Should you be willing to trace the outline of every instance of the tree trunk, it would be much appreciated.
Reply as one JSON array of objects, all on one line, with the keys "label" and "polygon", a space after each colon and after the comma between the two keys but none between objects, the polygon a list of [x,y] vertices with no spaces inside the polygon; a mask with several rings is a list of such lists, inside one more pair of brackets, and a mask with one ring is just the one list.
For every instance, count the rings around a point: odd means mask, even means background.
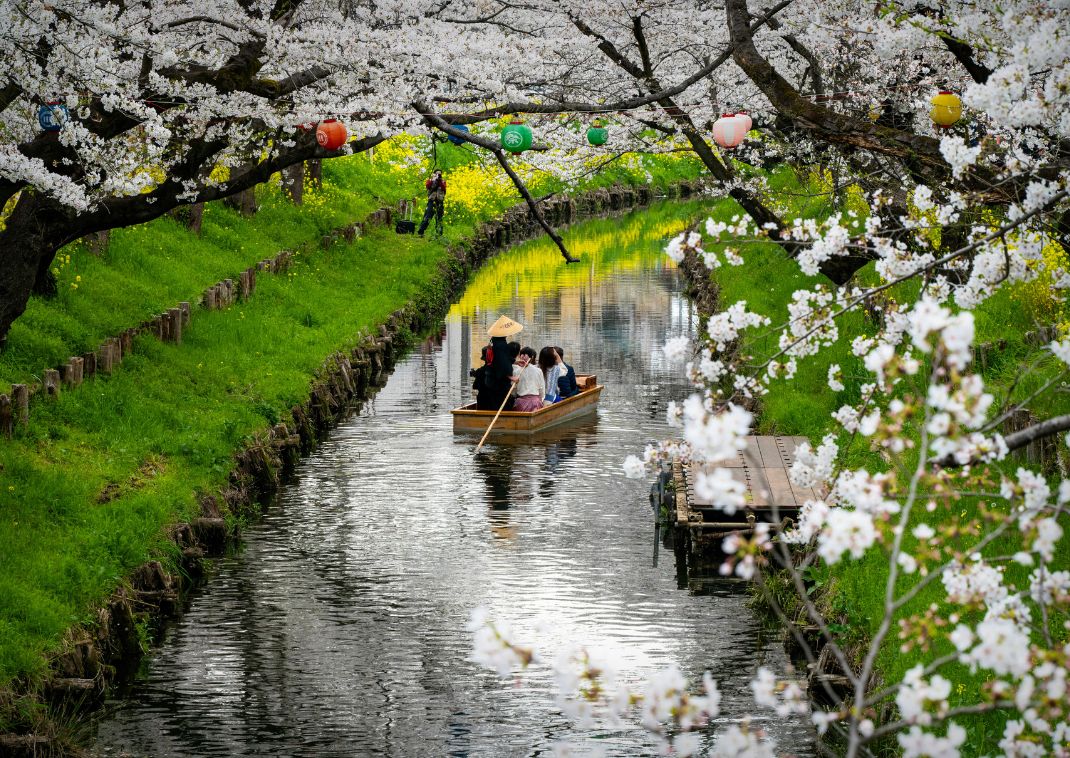
[{"label": "tree trunk", "polygon": [[101,231],[91,233],[85,236],[85,242],[89,251],[95,255],[100,256],[105,252],[110,242],[110,229],[106,229]]},{"label": "tree trunk", "polygon": [[202,230],[204,203],[197,203],[192,205],[186,205],[175,208],[172,212],[173,217],[190,231],[199,236]]},{"label": "tree trunk", "polygon": [[[53,201],[41,201],[41,196],[34,193],[24,193],[0,232],[0,321],[0,348],[4,345],[11,325],[24,311],[42,270],[51,277],[50,267],[58,245],[49,230],[69,225],[70,220],[57,211]],[[56,289],[52,278],[53,295]]]},{"label": "tree trunk", "polygon": [[312,185],[317,189],[322,189],[322,162],[316,158],[311,160],[307,161],[307,172]]},{"label": "tree trunk", "polygon": [[254,216],[257,210],[257,206],[254,186],[247,189],[224,198],[224,203],[228,206],[238,210],[242,216],[248,218]]},{"label": "tree trunk", "polygon": [[304,177],[304,163],[300,162],[292,165],[282,172],[284,186],[294,205],[301,206],[303,201]]}]

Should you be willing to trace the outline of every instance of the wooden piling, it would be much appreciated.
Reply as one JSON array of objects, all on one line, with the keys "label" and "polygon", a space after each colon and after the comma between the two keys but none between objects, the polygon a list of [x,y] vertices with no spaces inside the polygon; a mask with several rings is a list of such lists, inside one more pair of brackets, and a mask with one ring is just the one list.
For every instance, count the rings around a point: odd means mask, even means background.
[{"label": "wooden piling", "polygon": [[112,344],[107,341],[100,345],[97,354],[97,365],[98,369],[101,373],[110,374],[114,369],[115,363]]},{"label": "wooden piling", "polygon": [[84,358],[79,356],[70,357],[70,363],[73,374],[73,382],[72,386],[78,386],[83,383],[84,375]]},{"label": "wooden piling", "polygon": [[182,312],[182,322],[184,327],[189,325],[191,317],[191,303],[187,301],[183,301],[178,304]]},{"label": "wooden piling", "polygon": [[71,388],[77,386],[73,358],[70,358],[67,363],[59,367],[62,382],[66,387]]},{"label": "wooden piling", "polygon": [[0,394],[0,434],[7,438],[11,438],[13,432],[14,424],[13,408],[11,398],[6,394]]},{"label": "wooden piling", "polygon": [[11,388],[11,395],[14,407],[14,411],[18,424],[26,428],[29,423],[29,387],[25,384],[13,384]]},{"label": "wooden piling", "polygon": [[45,395],[51,398],[58,398],[60,391],[60,375],[58,371],[54,369],[46,369],[43,373],[43,378],[42,383]]},{"label": "wooden piling", "polygon": [[167,318],[169,334],[169,340],[177,344],[181,344],[182,340],[182,328],[183,316],[181,308],[170,308],[167,313]]}]

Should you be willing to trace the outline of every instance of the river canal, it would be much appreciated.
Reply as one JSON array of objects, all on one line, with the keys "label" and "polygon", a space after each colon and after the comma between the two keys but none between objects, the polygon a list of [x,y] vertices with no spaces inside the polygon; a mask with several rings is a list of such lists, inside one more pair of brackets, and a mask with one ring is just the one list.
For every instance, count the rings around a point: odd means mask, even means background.
[{"label": "river canal", "polygon": [[[721,725],[754,711],[747,682],[760,664],[782,673],[788,664],[775,635],[763,633],[740,584],[713,584],[700,592],[678,587],[671,552],[653,566],[654,532],[647,483],[622,477],[622,460],[670,432],[664,420],[666,402],[688,394],[681,367],[667,365],[660,349],[667,336],[693,333],[697,314],[682,293],[681,277],[661,249],[701,208],[695,203],[660,205],[622,217],[577,225],[566,238],[584,262],[566,267],[545,239],[525,244],[486,263],[448,315],[441,331],[400,361],[385,387],[298,467],[297,476],[259,521],[245,530],[241,551],[221,561],[147,661],[144,673],[98,722],[93,750],[100,755],[173,756],[547,756],[564,739],[573,742],[577,755],[655,755],[654,741],[640,729],[600,726],[576,731],[554,705],[555,684],[544,670],[532,670],[524,687],[501,681],[469,660],[472,635],[464,628],[473,607],[484,606],[546,650],[579,640],[617,655],[621,671],[634,680],[674,662],[694,681],[711,669],[723,693]],[[473,456],[474,440],[453,435],[449,409],[471,399],[469,370],[478,360],[488,326],[503,312],[524,323],[523,344],[561,346],[578,371],[596,373],[605,387],[598,416],[528,444],[490,444],[485,455]],[[756,724],[776,737],[781,751],[809,754],[810,739],[804,723],[767,717]]]}]

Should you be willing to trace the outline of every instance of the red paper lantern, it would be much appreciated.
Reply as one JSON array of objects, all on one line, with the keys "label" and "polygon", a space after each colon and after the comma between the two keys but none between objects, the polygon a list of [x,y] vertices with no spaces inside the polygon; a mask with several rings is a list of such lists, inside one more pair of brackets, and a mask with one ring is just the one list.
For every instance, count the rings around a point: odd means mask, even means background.
[{"label": "red paper lantern", "polygon": [[327,150],[336,150],[345,144],[347,140],[347,131],[344,125],[335,119],[326,119],[319,124],[316,132],[316,136],[319,146]]},{"label": "red paper lantern", "polygon": [[741,111],[736,114],[736,118],[741,120],[744,124],[744,134],[748,133],[751,129],[753,125],[752,119],[746,111]]},{"label": "red paper lantern", "polygon": [[745,121],[730,113],[726,113],[713,124],[712,132],[714,139],[719,146],[726,149],[733,149],[742,143],[747,133]]}]

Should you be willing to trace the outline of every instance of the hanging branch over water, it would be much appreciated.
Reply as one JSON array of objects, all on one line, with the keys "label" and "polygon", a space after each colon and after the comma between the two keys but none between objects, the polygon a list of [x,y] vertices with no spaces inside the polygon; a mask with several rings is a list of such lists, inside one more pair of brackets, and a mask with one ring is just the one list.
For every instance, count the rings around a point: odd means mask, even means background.
[{"label": "hanging branch over water", "polygon": [[416,102],[412,105],[424,118],[427,123],[452,137],[460,139],[488,150],[493,154],[527,204],[533,216],[558,247],[567,263],[579,262],[580,259],[570,254],[560,236],[544,218],[535,199],[520,178],[509,164],[502,148],[492,140],[455,128],[448,123],[426,103]]}]

